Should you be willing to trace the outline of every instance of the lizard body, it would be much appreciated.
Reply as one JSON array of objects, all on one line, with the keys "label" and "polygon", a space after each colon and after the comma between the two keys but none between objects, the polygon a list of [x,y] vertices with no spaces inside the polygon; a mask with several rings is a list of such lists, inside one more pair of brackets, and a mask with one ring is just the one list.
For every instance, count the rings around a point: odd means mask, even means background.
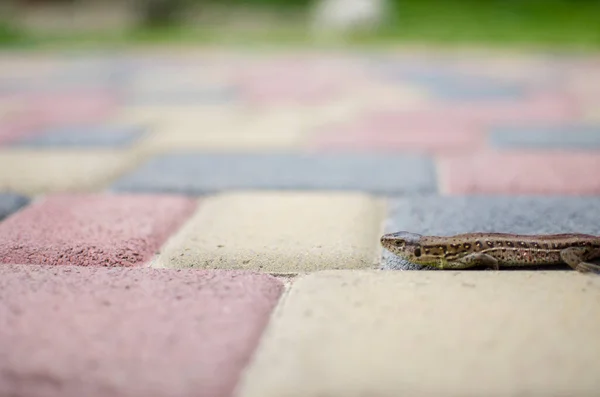
[{"label": "lizard body", "polygon": [[584,234],[523,235],[500,233],[468,233],[451,236],[428,236],[407,232],[399,232],[384,234],[380,239],[383,247],[394,254],[416,264],[436,267],[440,269],[464,269],[483,265],[497,270],[501,267],[548,265],[566,264],[577,271],[600,273],[600,265],[586,262],[595,259],[600,259],[600,237]]}]

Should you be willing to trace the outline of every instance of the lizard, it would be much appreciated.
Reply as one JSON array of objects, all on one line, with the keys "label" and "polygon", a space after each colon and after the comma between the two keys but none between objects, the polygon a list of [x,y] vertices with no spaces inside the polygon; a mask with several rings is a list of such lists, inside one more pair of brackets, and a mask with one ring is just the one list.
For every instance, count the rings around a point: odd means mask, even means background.
[{"label": "lizard", "polygon": [[586,234],[569,234],[525,235],[502,233],[468,233],[449,236],[429,236],[403,231],[385,234],[380,238],[381,244],[388,251],[414,264],[456,270],[482,266],[496,270],[503,267],[551,265],[568,264],[572,269],[585,273],[600,273],[600,265],[586,262],[600,257],[600,237]]}]

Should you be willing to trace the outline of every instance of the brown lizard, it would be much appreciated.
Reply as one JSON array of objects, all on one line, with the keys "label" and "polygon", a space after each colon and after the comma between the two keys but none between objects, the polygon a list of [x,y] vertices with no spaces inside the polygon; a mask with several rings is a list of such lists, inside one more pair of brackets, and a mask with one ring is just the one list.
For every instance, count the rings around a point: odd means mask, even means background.
[{"label": "brown lizard", "polygon": [[432,266],[441,269],[463,269],[479,266],[483,266],[497,270],[502,267],[552,265],[565,264],[578,271],[600,273],[600,265],[586,262],[600,257],[600,237],[586,234],[523,235],[499,233],[469,233],[450,236],[424,236],[419,234],[402,231],[381,236],[381,245],[392,253],[410,262],[421,265]]}]

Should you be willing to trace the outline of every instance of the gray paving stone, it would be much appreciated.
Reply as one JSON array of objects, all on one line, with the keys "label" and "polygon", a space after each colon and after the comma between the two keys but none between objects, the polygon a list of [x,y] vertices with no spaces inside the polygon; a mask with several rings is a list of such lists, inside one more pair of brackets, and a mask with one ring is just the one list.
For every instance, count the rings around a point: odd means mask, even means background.
[{"label": "gray paving stone", "polygon": [[596,149],[600,148],[600,125],[560,125],[558,126],[547,126],[539,127],[533,126],[511,127],[507,126],[495,127],[490,130],[488,136],[488,140],[491,146],[498,148],[533,148],[548,149],[552,148],[569,149]]},{"label": "gray paving stone", "polygon": [[227,86],[222,88],[209,88],[201,90],[157,90],[150,88],[132,92],[128,97],[128,104],[133,105],[178,105],[201,104],[206,104],[227,103],[236,99],[237,95],[237,91]]},{"label": "gray paving stone", "polygon": [[407,192],[432,193],[436,191],[436,178],[433,163],[430,158],[413,155],[344,155],[277,154],[185,154],[181,153],[163,156],[152,159],[130,174],[115,182],[111,189],[118,191],[147,192],[172,192],[192,194],[203,194],[232,189],[347,190],[362,191],[383,194],[399,194]]},{"label": "gray paving stone", "polygon": [[[404,231],[433,235],[448,235],[471,232],[499,232],[525,234],[550,233],[564,233],[575,232],[600,235],[600,197],[590,197],[494,196],[441,197],[437,196],[415,196],[390,200],[388,218],[385,225],[385,232]],[[387,269],[409,270],[422,269],[419,266],[406,262],[383,249],[382,268]]]},{"label": "gray paving stone", "polygon": [[31,201],[28,197],[16,194],[10,193],[0,193],[0,221],[1,221],[10,215],[26,205]]},{"label": "gray paving stone", "polygon": [[132,125],[123,126],[115,125],[84,125],[80,126],[71,126],[58,128],[46,131],[42,134],[27,138],[13,143],[12,146],[25,147],[92,147],[96,148],[103,147],[120,147],[129,146],[142,137],[145,132],[145,127]]}]

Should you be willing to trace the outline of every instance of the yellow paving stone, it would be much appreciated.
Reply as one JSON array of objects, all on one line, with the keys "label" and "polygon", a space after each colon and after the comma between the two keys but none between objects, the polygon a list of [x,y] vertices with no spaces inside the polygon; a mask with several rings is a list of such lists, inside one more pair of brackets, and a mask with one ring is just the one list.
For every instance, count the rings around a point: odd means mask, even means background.
[{"label": "yellow paving stone", "polygon": [[68,192],[91,191],[102,189],[116,178],[134,167],[140,161],[132,153],[125,151],[99,150],[47,150],[8,149],[0,151],[0,191],[12,191],[24,194],[38,194],[56,192]]},{"label": "yellow paving stone", "polygon": [[283,297],[239,386],[235,397],[262,397],[455,396],[593,396],[600,390],[600,278],[571,271],[508,271],[504,272],[482,271],[448,272],[436,271],[342,271],[315,272],[294,281],[288,294]]},{"label": "yellow paving stone", "polygon": [[352,193],[274,192],[233,192],[203,199],[196,213],[181,230],[166,243],[154,264],[157,267],[224,269],[246,269],[289,274],[325,269],[343,269],[372,268],[378,265],[380,252],[379,241],[384,213],[384,202],[364,194]]}]

